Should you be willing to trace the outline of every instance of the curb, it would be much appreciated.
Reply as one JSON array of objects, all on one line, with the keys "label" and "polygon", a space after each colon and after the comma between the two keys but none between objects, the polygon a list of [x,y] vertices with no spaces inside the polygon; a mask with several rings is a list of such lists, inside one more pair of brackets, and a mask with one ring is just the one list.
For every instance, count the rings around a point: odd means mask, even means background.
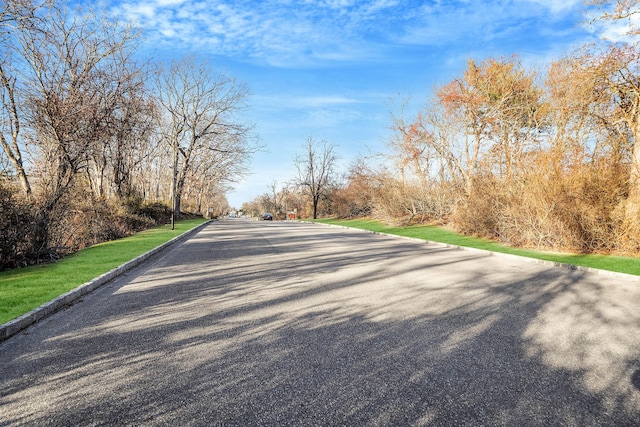
[{"label": "curb", "polygon": [[640,276],[631,274],[612,271],[563,263],[555,261],[542,260],[519,255],[496,252],[469,247],[454,245],[445,243],[410,237],[350,227],[341,225],[321,223],[299,220],[298,222],[334,227],[343,228],[351,230],[397,238],[436,245],[448,248],[478,253],[488,256],[494,256],[506,259],[518,260],[520,261],[539,264],[569,270],[582,271],[607,277],[618,278],[623,278],[640,282]]},{"label": "curb", "polygon": [[153,249],[93,279],[26,313],[6,323],[0,325],[0,343],[31,325],[56,312],[63,308],[72,304],[85,295],[91,292],[129,270],[140,265],[152,256],[166,248],[183,240],[199,231],[212,222],[212,219],[198,226],[197,226]]}]

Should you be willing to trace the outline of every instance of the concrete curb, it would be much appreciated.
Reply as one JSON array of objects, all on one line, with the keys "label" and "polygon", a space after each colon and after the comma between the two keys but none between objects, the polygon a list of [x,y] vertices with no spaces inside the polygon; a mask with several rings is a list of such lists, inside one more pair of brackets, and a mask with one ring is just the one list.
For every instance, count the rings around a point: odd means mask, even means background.
[{"label": "concrete curb", "polygon": [[449,244],[410,237],[396,235],[382,232],[367,230],[334,224],[330,224],[299,220],[298,222],[335,227],[343,228],[351,230],[397,238],[436,245],[448,248],[461,250],[483,254],[487,256],[494,256],[503,258],[539,264],[569,270],[583,271],[608,277],[617,278],[621,278],[629,280],[634,280],[640,282],[640,276],[612,271],[580,266],[552,261],[542,260],[513,254],[509,254]]},{"label": "concrete curb", "polygon": [[31,325],[46,317],[75,302],[83,296],[91,292],[129,270],[141,264],[155,254],[172,245],[181,242],[193,234],[197,233],[213,221],[208,221],[200,225],[143,254],[84,284],[61,295],[53,300],[43,304],[27,313],[16,318],[4,324],[0,325],[0,342],[5,340]]}]

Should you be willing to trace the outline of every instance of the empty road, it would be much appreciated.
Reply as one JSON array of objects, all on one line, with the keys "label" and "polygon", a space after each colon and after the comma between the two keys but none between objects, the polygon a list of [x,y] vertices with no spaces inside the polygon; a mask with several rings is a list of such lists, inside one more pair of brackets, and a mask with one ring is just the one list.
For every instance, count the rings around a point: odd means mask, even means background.
[{"label": "empty road", "polygon": [[619,277],[612,277],[341,228],[299,223],[261,222],[238,219],[212,223],[194,236],[18,335],[0,343],[0,425],[47,425],[314,426],[482,425],[489,426],[611,426],[640,425],[640,281]]}]

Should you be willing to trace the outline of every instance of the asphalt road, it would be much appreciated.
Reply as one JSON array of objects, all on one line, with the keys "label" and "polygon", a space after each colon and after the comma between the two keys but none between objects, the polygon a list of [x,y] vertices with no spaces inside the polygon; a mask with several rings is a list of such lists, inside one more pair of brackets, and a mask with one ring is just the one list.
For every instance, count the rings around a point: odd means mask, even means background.
[{"label": "asphalt road", "polygon": [[560,268],[340,228],[308,224],[229,220],[212,223],[193,237],[89,295],[81,301],[0,344],[0,426],[9,425],[181,425],[251,426],[256,425],[366,425],[607,426],[640,425],[640,282]]}]

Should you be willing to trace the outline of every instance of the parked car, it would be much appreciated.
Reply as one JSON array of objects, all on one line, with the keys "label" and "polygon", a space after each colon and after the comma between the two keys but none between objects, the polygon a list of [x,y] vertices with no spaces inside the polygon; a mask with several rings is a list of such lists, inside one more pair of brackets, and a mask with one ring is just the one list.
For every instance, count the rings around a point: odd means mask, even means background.
[{"label": "parked car", "polygon": [[268,213],[264,213],[261,218],[263,220],[271,220],[269,221],[273,220],[273,218],[272,214]]}]

